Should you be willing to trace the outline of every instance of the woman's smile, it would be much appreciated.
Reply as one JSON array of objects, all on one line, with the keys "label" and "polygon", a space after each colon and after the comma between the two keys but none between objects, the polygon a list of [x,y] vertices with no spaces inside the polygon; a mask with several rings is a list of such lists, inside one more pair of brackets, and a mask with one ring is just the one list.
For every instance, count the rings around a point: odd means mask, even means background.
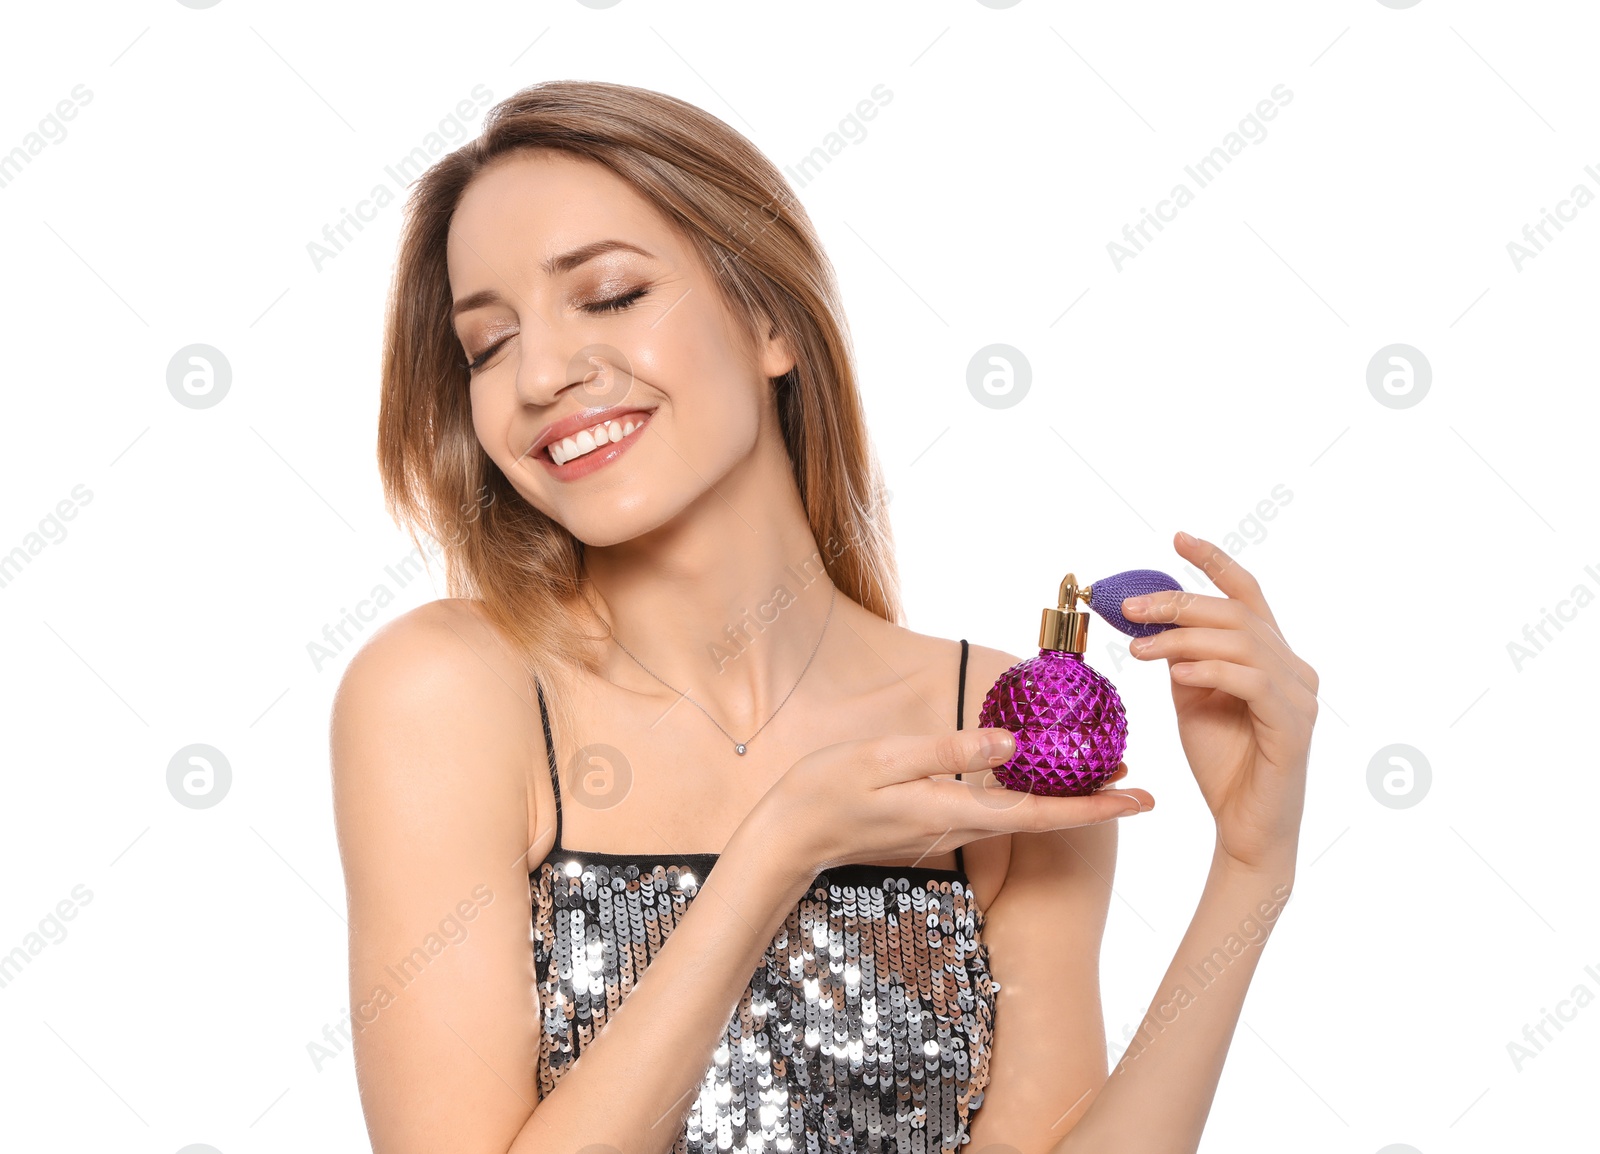
[{"label": "woman's smile", "polygon": [[649,422],[654,411],[628,413],[622,417],[587,427],[570,436],[552,440],[533,454],[557,480],[572,481],[587,475],[619,458],[637,439],[637,435]]}]

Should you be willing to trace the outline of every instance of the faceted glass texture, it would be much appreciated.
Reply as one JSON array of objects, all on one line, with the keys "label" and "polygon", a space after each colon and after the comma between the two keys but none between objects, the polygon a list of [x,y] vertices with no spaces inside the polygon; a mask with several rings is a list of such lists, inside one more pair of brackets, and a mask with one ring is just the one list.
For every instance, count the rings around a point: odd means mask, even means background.
[{"label": "faceted glass texture", "polygon": [[998,781],[1008,789],[1049,796],[1083,795],[1098,791],[1118,766],[1126,749],[1127,725],[1124,706],[1114,686],[1078,655],[1041,648],[1038,656],[1020,662],[999,677],[982,703],[979,721],[981,727],[1004,727],[1016,735],[1017,753],[994,771]]}]

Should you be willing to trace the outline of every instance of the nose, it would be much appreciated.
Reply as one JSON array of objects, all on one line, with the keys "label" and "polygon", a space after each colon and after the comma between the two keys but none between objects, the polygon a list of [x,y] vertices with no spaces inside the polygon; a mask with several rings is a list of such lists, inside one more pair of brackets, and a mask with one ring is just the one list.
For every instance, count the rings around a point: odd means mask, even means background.
[{"label": "nose", "polygon": [[570,390],[578,408],[608,407],[623,402],[632,390],[634,379],[629,358],[619,349],[608,344],[567,342],[563,353],[561,342],[547,341],[537,347],[519,340],[522,356],[516,378],[519,399],[528,405],[549,406]]},{"label": "nose", "polygon": [[582,321],[567,328],[559,321],[552,325],[539,316],[524,326],[515,351],[519,358],[515,379],[518,399],[526,405],[544,407],[554,404],[564,393],[575,390],[578,407],[602,407],[621,403],[632,389],[633,377],[630,360],[619,348],[595,341]]},{"label": "nose", "polygon": [[515,352],[518,357],[515,379],[517,397],[525,406],[549,407],[575,382],[571,374],[571,344],[558,339],[558,334],[536,317],[523,324]]}]

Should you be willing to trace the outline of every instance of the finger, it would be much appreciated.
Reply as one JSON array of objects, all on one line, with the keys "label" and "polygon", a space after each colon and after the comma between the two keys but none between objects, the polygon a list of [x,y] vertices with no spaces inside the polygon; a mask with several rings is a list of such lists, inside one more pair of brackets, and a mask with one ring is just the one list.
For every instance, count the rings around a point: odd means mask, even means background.
[{"label": "finger", "polygon": [[1130,620],[1190,626],[1206,625],[1241,629],[1254,614],[1243,602],[1185,590],[1163,590],[1124,599],[1121,607]]},{"label": "finger", "polygon": [[869,768],[880,787],[913,779],[957,774],[978,775],[1011,759],[1016,753],[1016,739],[1007,729],[995,727],[947,731],[932,735],[886,735],[862,740],[857,754]]},{"label": "finger", "polygon": [[1185,661],[1220,660],[1261,669],[1285,682],[1294,681],[1314,697],[1316,689],[1305,681],[1298,666],[1303,665],[1270,637],[1244,630],[1191,627],[1166,631],[1130,642],[1129,651],[1138,660],[1166,659],[1171,662]]},{"label": "finger", "polygon": [[1278,687],[1268,673],[1256,667],[1218,660],[1174,663],[1170,668],[1172,679],[1186,685],[1218,688],[1246,702],[1257,718],[1269,728],[1280,730],[1290,729],[1301,723],[1288,698]]},{"label": "finger", "polygon": [[1229,660],[1244,664],[1260,664],[1270,659],[1276,660],[1275,654],[1265,640],[1245,630],[1228,628],[1209,628],[1195,626],[1171,630],[1132,640],[1129,646],[1130,654],[1142,660],[1173,659],[1179,660],[1212,658]]},{"label": "finger", "polygon": [[1255,577],[1225,551],[1209,541],[1179,532],[1174,538],[1175,549],[1181,556],[1198,566],[1215,586],[1230,598],[1242,603],[1281,635],[1274,616]]},{"label": "finger", "polygon": [[[1000,783],[993,767],[980,772],[969,774],[963,782],[1003,790],[1006,795],[1023,792],[1009,789]],[[1112,784],[1125,778],[1130,772],[1126,762],[1119,762],[1117,767],[1096,787],[1098,791],[1104,791]],[[1134,792],[1126,791],[1111,791],[1123,796],[1133,797],[1137,800],[1148,798],[1148,794],[1143,791]],[[992,798],[997,798],[1008,804],[1012,804],[1011,798],[993,793]]]},{"label": "finger", "polygon": [[1260,669],[1277,679],[1283,687],[1294,683],[1314,701],[1317,691],[1314,671],[1270,634],[1255,631],[1187,628],[1167,631],[1131,642],[1129,652],[1138,660],[1167,659],[1169,663],[1219,660]]},{"label": "finger", "polygon": [[1210,541],[1180,532],[1174,536],[1174,548],[1187,559],[1200,566],[1210,580],[1230,599],[1246,607],[1270,633],[1281,658],[1300,684],[1316,699],[1320,680],[1314,669],[1294,652],[1288,644],[1256,578],[1228,554]]},{"label": "finger", "polygon": [[1154,798],[1148,791],[1140,789],[1120,790],[1105,789],[1086,795],[1053,796],[1027,793],[995,785],[980,785],[962,782],[955,785],[971,790],[964,798],[958,798],[949,818],[950,826],[1002,832],[1041,832],[1099,823],[1148,811],[1154,806]]},{"label": "finger", "polygon": [[[1094,803],[1084,821],[1099,821],[1130,814],[1135,806],[1146,808],[1153,807],[1154,799],[1147,789],[1107,789],[1108,784],[1126,774],[1126,766],[1120,767],[1093,793],[1059,797],[1009,788],[1000,783],[993,770],[969,776],[959,782],[951,781],[948,788],[940,785],[942,799],[958,788],[989,815],[978,823],[991,830],[1027,829],[1026,818],[1018,826],[999,820],[1000,814],[1026,810],[1038,800]],[[958,798],[958,807],[946,817],[952,825],[969,821],[970,811]]]},{"label": "finger", "polygon": [[[1271,623],[1261,619],[1244,602],[1185,591],[1161,591],[1140,597],[1125,599],[1122,606],[1124,614],[1130,621],[1149,621],[1183,625],[1185,629],[1164,631],[1130,643],[1130,653],[1139,658],[1167,656],[1181,634],[1192,631],[1201,632],[1208,626],[1220,631],[1231,631],[1252,638],[1275,656],[1277,665],[1315,697],[1318,682],[1314,670],[1290,648]],[[1228,649],[1217,652],[1192,655],[1246,660],[1244,649]],[[1161,641],[1162,645],[1140,645],[1142,641]]]}]

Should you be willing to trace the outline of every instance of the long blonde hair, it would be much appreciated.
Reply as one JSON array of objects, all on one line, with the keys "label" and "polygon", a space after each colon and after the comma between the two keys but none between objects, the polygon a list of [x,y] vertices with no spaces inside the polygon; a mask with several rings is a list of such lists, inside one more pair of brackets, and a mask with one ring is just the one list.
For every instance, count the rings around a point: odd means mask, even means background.
[{"label": "long blonde hair", "polygon": [[[655,91],[604,82],[550,81],[528,87],[491,108],[481,135],[440,159],[419,178],[408,200],[385,322],[377,455],[387,509],[424,554],[442,555],[449,596],[476,599],[528,670],[548,686],[578,667],[596,673],[599,660],[573,615],[583,597],[583,543],[559,523],[524,500],[482,449],[474,433],[463,351],[453,329],[445,247],[451,218],[468,183],[494,158],[517,149],[555,149],[598,162],[630,184],[686,236],[717,282],[732,312],[754,333],[764,313],[797,357],[793,370],[774,381],[781,428],[802,502],[826,572],[842,592],[890,622],[901,623],[902,607],[880,468],[868,435],[835,274],[810,221],[777,168],[747,138],[697,106]],[[546,693],[553,711],[567,695]],[[424,548],[419,529],[439,544]]]}]

